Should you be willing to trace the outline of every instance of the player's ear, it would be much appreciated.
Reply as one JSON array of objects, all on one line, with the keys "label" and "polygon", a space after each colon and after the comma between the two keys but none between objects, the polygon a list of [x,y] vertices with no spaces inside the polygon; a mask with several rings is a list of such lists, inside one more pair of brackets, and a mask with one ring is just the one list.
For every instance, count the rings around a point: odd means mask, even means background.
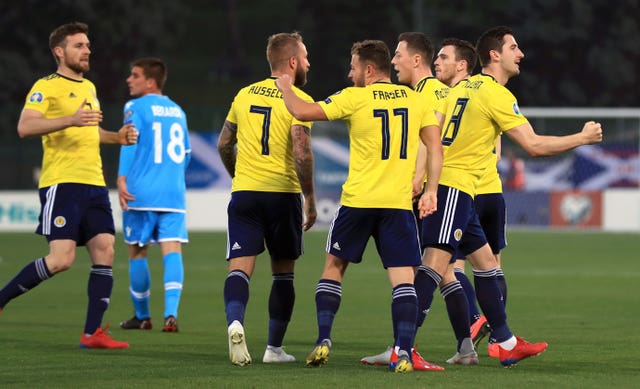
[{"label": "player's ear", "polygon": [[371,76],[375,73],[375,69],[374,69],[373,65],[369,64],[367,64],[365,68],[365,73],[367,76]]},{"label": "player's ear", "polygon": [[58,59],[62,58],[64,51],[64,49],[60,46],[56,46],[53,48],[53,52],[54,54]]},{"label": "player's ear", "polygon": [[491,60],[494,61],[499,61],[500,59],[500,53],[496,50],[490,50],[489,52]]},{"label": "player's ear", "polygon": [[289,58],[289,62],[288,64],[291,69],[296,69],[297,63],[297,58],[294,56],[293,56]]}]

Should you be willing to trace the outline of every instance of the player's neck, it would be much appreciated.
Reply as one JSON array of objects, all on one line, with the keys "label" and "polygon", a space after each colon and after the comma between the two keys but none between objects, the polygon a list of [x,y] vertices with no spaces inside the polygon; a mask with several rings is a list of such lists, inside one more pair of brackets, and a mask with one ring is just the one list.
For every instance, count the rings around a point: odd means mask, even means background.
[{"label": "player's neck", "polygon": [[509,77],[506,73],[495,68],[491,66],[487,66],[482,68],[482,73],[485,74],[492,76],[498,83],[504,86],[508,82],[509,78]]},{"label": "player's neck", "polygon": [[143,95],[152,95],[150,94],[157,95],[162,95],[162,90],[155,88],[151,89],[149,89],[145,91]]},{"label": "player's neck", "polygon": [[65,77],[72,79],[78,80],[82,80],[83,78],[83,74],[82,72],[78,73],[79,72],[74,71],[66,66],[60,64],[57,69],[57,73]]},{"label": "player's neck", "polygon": [[455,76],[451,81],[448,86],[451,87],[455,86],[456,85],[463,80],[467,79],[471,76],[470,75],[469,73],[461,73]]},{"label": "player's neck", "polygon": [[367,75],[365,75],[365,86],[380,82],[389,83],[391,82],[390,77],[391,76],[378,72],[372,72],[371,74]]},{"label": "player's neck", "polygon": [[289,77],[293,80],[295,77],[295,72],[291,72],[279,70],[272,70],[270,77],[271,78],[278,78],[283,75],[289,75]]},{"label": "player's neck", "polygon": [[422,70],[419,70],[414,73],[414,76],[411,82],[411,87],[414,88],[421,80],[429,77],[433,77],[433,74],[430,69],[426,69]]}]

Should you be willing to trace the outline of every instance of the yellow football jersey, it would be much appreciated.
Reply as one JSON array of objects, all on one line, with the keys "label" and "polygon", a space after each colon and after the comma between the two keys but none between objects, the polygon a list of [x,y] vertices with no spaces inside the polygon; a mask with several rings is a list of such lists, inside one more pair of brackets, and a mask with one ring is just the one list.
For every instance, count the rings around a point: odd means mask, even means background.
[{"label": "yellow football jersey", "polygon": [[419,130],[424,127],[438,124],[432,107],[424,96],[405,86],[388,83],[376,83],[363,87],[349,87],[333,95],[319,103],[329,120],[341,119],[346,121],[349,130],[350,146],[350,157],[348,177],[342,188],[341,205],[359,208],[375,208],[412,209],[412,180],[414,172],[419,139]]},{"label": "yellow football jersey", "polygon": [[492,157],[493,165],[488,166],[484,173],[480,178],[477,183],[476,190],[476,195],[483,194],[502,193],[502,182],[497,169],[497,155],[494,153],[492,153]]},{"label": "yellow football jersey", "polygon": [[[418,81],[414,88],[414,90],[426,96],[435,112],[443,113],[443,108],[444,102],[449,93],[449,87],[433,76],[427,76]],[[428,181],[426,175],[423,181],[424,182]]]},{"label": "yellow football jersey", "polygon": [[[227,116],[226,120],[237,125],[237,155],[235,175],[232,181],[232,192],[245,190],[271,192],[300,193],[301,189],[295,168],[292,145],[291,132],[291,127],[297,124],[311,128],[312,122],[297,121],[287,110],[280,92],[275,85],[275,79],[271,77],[241,89],[235,97]],[[300,89],[293,87],[294,93],[305,101],[313,102],[312,98]]]},{"label": "yellow football jersey", "polygon": [[[42,168],[39,184],[39,188],[47,187],[59,183],[80,183],[101,186],[105,186],[100,150],[99,125],[93,126],[71,127],[42,136],[43,153]],[[70,79],[56,73],[40,79],[35,83],[27,96],[23,109],[34,110],[42,113],[44,118],[51,119],[73,115],[78,109],[85,98],[86,100],[86,109],[100,109],[100,104],[98,100],[94,84],[87,79],[79,80]]]},{"label": "yellow football jersey", "polygon": [[423,77],[415,86],[414,90],[425,95],[428,99],[435,112],[442,112],[444,99],[448,96],[450,88],[433,76]]},{"label": "yellow football jersey", "polygon": [[444,103],[445,120],[442,131],[442,140],[444,151],[444,160],[440,183],[460,190],[475,197],[478,181],[489,167],[495,168],[496,161],[493,153],[498,137],[502,131],[507,131],[522,124],[527,123],[527,119],[521,114],[516,99],[508,89],[498,83],[493,77],[483,74],[478,74],[460,82],[450,89],[450,93]]}]

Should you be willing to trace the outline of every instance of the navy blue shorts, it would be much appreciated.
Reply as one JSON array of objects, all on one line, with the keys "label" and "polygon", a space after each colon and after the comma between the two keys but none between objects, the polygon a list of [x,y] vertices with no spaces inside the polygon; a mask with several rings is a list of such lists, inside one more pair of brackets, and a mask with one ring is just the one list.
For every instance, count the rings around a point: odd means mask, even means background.
[{"label": "navy blue shorts", "polygon": [[474,200],[474,206],[478,215],[479,221],[485,234],[487,240],[494,254],[498,254],[503,249],[507,246],[506,237],[506,206],[504,197],[502,193],[492,193],[490,194],[481,194],[476,196]]},{"label": "navy blue shorts", "polygon": [[236,191],[231,194],[231,199],[228,206],[227,259],[245,256],[256,256],[264,251],[266,245],[272,260],[289,259],[297,259],[303,252],[302,225],[303,220],[301,195],[297,193],[287,193],[244,191]]},{"label": "navy blue shorts", "polygon": [[417,266],[421,264],[421,257],[416,222],[412,211],[408,210],[377,208],[355,208],[341,205],[337,210],[329,230],[326,249],[328,253],[352,263],[358,263],[362,261],[362,256],[370,237],[374,238],[377,250],[385,268],[392,267]]},{"label": "navy blue shorts", "polygon": [[114,222],[107,187],[73,183],[63,183],[39,189],[39,194],[41,205],[41,212],[39,218],[39,223],[36,232],[46,237],[49,242],[54,240],[69,239],[76,241],[77,246],[83,246],[95,236],[101,233],[115,234]]},{"label": "navy blue shorts", "polygon": [[472,197],[466,193],[444,185],[438,185],[438,208],[436,212],[422,219],[422,247],[436,247],[447,251],[452,254],[450,262],[454,263],[459,254],[466,255],[475,251],[484,245],[487,241],[474,208]]}]

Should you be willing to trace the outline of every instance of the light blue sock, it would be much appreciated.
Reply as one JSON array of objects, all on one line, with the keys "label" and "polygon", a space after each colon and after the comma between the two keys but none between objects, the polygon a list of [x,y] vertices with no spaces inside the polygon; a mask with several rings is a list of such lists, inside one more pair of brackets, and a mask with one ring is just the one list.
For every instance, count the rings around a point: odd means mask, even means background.
[{"label": "light blue sock", "polygon": [[150,287],[151,280],[147,260],[147,258],[140,258],[138,259],[130,259],[129,265],[130,287],[130,294],[135,312],[136,317],[140,319],[145,319],[150,317],[149,309]]},{"label": "light blue sock", "polygon": [[173,316],[177,318],[178,316],[178,310],[184,279],[184,271],[182,257],[181,253],[174,252],[165,255],[163,259],[164,267],[165,308],[164,317]]}]

